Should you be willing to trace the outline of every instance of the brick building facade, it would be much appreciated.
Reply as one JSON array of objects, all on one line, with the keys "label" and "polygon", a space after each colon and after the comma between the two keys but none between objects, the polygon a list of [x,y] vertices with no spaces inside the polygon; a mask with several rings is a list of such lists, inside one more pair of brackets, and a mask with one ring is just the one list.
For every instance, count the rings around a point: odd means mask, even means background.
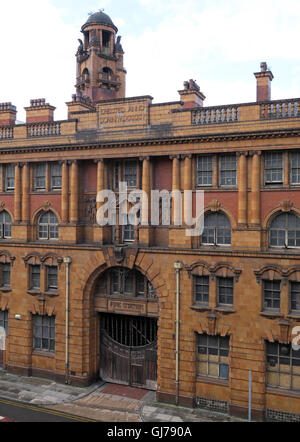
[{"label": "brick building facade", "polygon": [[[10,103],[0,104],[0,325],[7,331],[5,351],[0,351],[0,364],[11,372],[48,377],[85,386],[98,378],[157,390],[158,400],[193,406],[202,406],[242,415],[247,413],[249,369],[253,377],[252,413],[259,419],[270,417],[299,419],[300,413],[300,353],[292,348],[293,328],[300,325],[300,99],[271,101],[272,74],[264,62],[257,74],[257,102],[204,108],[205,97],[193,80],[186,82],[177,102],[153,104],[151,96],[125,98],[126,71],[123,66],[123,49],[114,24],[104,12],[92,15],[82,29],[84,39],[78,48],[76,93],[68,104],[68,120],[54,121],[54,108],[43,99],[33,100],[26,110],[26,124],[16,124],[16,108]],[[120,181],[125,181],[130,189],[138,187],[148,194],[152,190],[205,190],[205,212],[204,231],[201,237],[187,237],[184,226],[175,225],[173,215],[171,226],[99,226],[96,221],[97,193],[105,189],[117,190]]]}]

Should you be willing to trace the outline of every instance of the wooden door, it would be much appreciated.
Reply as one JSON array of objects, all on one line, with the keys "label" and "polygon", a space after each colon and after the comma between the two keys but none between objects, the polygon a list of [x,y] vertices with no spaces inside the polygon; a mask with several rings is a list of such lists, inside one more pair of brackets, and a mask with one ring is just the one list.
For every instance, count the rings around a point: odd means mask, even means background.
[{"label": "wooden door", "polygon": [[[104,381],[155,390],[157,378],[157,331],[156,320],[145,318],[122,317],[115,315],[102,315],[101,320],[102,325],[101,329],[100,368],[100,376]],[[138,345],[143,343],[146,345]],[[132,345],[125,345],[126,343]]]}]

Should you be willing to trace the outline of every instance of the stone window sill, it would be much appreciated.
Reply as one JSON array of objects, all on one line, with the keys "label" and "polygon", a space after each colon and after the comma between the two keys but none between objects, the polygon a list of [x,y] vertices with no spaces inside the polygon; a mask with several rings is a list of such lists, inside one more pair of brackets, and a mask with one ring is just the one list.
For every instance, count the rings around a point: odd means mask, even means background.
[{"label": "stone window sill", "polygon": [[267,387],[266,389],[266,393],[269,394],[275,395],[288,397],[295,398],[300,398],[300,391],[297,392],[297,391],[288,390],[280,388],[271,387]]},{"label": "stone window sill", "polygon": [[300,320],[300,313],[294,313],[292,312],[288,314],[287,317],[287,318],[296,320]]},{"label": "stone window sill", "polygon": [[231,314],[236,313],[236,310],[232,309],[234,308],[226,307],[222,307],[220,306],[215,308],[215,311],[226,314]]},{"label": "stone window sill", "polygon": [[44,294],[49,297],[56,297],[58,296],[58,292],[56,291],[46,291]]},{"label": "stone window sill", "polygon": [[212,310],[208,305],[194,304],[190,307],[193,310],[203,312],[210,311]]},{"label": "stone window sill", "polygon": [[27,293],[33,296],[43,295],[42,294],[40,290],[39,290],[28,290]]},{"label": "stone window sill", "polygon": [[40,350],[34,350],[32,354],[34,356],[40,356],[54,359],[55,357],[55,353],[53,352],[44,351]]},{"label": "stone window sill", "polygon": [[274,318],[274,319],[277,318],[282,318],[285,316],[279,312],[271,312],[263,311],[259,313],[261,314],[260,315],[267,318],[271,319]]},{"label": "stone window sill", "polygon": [[9,287],[0,287],[0,292],[5,293],[9,293],[13,290]]},{"label": "stone window sill", "polygon": [[209,384],[218,385],[222,386],[229,387],[229,380],[214,378],[203,376],[199,376],[198,374],[197,378],[197,382],[199,382]]}]

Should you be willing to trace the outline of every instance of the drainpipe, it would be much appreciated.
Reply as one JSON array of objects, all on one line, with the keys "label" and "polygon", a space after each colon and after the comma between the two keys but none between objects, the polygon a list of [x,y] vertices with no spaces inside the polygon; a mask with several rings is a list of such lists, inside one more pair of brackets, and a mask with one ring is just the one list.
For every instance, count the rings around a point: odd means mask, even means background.
[{"label": "drainpipe", "polygon": [[66,265],[66,274],[65,295],[65,384],[69,384],[69,297],[70,275],[70,264],[72,263],[72,259],[70,257],[66,257],[64,258],[64,262]]},{"label": "drainpipe", "polygon": [[180,384],[179,375],[180,350],[180,341],[179,343],[180,335],[180,280],[180,273],[184,265],[180,262],[178,261],[174,263],[174,267],[176,275],[176,321],[175,319],[176,330],[176,382],[175,380],[176,386],[176,406],[180,405],[179,404],[179,388]]}]

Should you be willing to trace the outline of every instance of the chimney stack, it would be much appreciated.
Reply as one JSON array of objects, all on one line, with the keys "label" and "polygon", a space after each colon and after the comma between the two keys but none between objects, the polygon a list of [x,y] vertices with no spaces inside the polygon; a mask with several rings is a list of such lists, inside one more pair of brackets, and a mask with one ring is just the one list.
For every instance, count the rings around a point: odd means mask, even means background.
[{"label": "chimney stack", "polygon": [[17,111],[15,106],[10,102],[6,102],[8,103],[0,103],[0,126],[10,126],[15,125]]},{"label": "chimney stack", "polygon": [[206,98],[202,92],[200,92],[200,88],[194,80],[184,81],[184,90],[179,91],[180,99],[182,103],[183,101],[183,107],[184,109],[188,109],[198,107],[203,107],[203,103],[205,99]]},{"label": "chimney stack", "polygon": [[30,100],[30,107],[25,107],[26,113],[26,123],[28,124],[32,123],[47,122],[53,122],[54,120],[54,112],[56,108],[48,104],[44,98],[42,99],[38,99]]},{"label": "chimney stack", "polygon": [[269,69],[266,62],[262,62],[260,66],[261,68],[261,72],[255,73],[254,74],[257,80],[257,102],[271,101],[271,83],[274,77],[272,73]]}]

